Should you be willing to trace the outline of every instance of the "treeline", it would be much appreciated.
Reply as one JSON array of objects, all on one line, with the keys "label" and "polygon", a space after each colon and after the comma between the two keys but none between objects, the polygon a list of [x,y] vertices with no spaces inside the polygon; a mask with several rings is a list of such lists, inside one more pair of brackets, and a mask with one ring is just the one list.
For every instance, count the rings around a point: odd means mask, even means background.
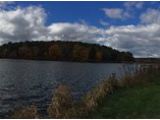
[{"label": "treeline", "polygon": [[127,62],[134,61],[134,59],[131,53],[127,52],[120,52],[109,47],[97,45],[98,44],[91,44],[79,42],[74,42],[50,41],[46,42],[42,41],[31,41],[33,42],[25,41],[27,42],[11,43],[12,42],[0,46],[0,58],[4,58],[21,59],[26,59],[45,60],[49,60],[66,61],[70,61],[89,62]]}]

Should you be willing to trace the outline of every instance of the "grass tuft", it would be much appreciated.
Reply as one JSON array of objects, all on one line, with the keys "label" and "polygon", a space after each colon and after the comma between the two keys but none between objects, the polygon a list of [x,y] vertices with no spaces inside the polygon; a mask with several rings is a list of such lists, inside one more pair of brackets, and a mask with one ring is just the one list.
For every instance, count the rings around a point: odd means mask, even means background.
[{"label": "grass tuft", "polygon": [[38,118],[38,116],[37,107],[33,105],[30,105],[32,106],[22,108],[15,111],[14,112],[11,118],[16,119],[33,119]]},{"label": "grass tuft", "polygon": [[71,94],[71,91],[69,87],[65,85],[59,85],[57,89],[55,91],[53,95],[53,97],[51,101],[51,103],[48,108],[48,113],[51,118],[67,118],[72,115],[70,114],[75,111],[72,110],[73,100],[73,98]]},{"label": "grass tuft", "polygon": [[114,89],[116,89],[118,86],[118,80],[116,78],[115,74],[113,74],[108,78],[110,79],[104,80],[97,86],[87,93],[86,96],[85,96],[83,101],[87,111],[89,112],[90,111],[94,110],[95,108],[99,103],[100,101],[101,103],[101,99],[107,95],[113,93]]}]

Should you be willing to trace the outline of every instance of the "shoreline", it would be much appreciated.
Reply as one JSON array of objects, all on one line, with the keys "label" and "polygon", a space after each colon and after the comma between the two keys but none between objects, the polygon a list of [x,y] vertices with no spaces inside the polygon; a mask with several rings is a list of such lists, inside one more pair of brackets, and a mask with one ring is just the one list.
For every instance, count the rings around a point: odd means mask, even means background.
[{"label": "shoreline", "polygon": [[23,59],[17,58],[19,59],[15,58],[0,58],[0,60],[17,60],[32,61],[44,61],[48,62],[46,61],[53,62],[51,61],[56,62],[60,62],[75,63],[88,63],[99,64],[103,64],[107,63],[105,64],[110,63],[114,63],[112,64],[116,63],[129,64],[160,64],[160,60],[159,62],[135,62],[137,61],[133,62],[132,61],[130,62],[125,62],[127,61],[121,62],[116,61],[106,62],[97,62],[83,61],[85,62],[79,61],[73,61],[59,60],[54,60],[40,59]]},{"label": "shoreline", "polygon": [[19,60],[34,61],[48,61],[61,62],[76,63],[90,63],[97,64],[95,63],[99,64],[112,63],[119,63],[134,64],[160,64],[160,61],[155,61],[157,62],[153,61],[148,62],[150,61],[136,61],[136,59],[135,57],[135,61],[131,61],[129,62],[125,61],[123,62],[115,61],[103,62],[99,62],[85,61],[74,61],[60,60],[54,60],[40,59],[30,59],[16,58],[0,58],[0,60]]},{"label": "shoreline", "polygon": [[[124,90],[124,92],[128,91],[127,95],[126,94],[123,98],[128,99],[128,95],[132,95],[131,88],[135,88],[135,92],[139,89],[143,89],[144,87],[148,88],[146,90],[147,96],[143,94],[142,98],[140,94],[139,98],[135,97],[134,101],[138,101],[142,99],[142,102],[145,102],[144,98],[148,96],[150,89],[152,90],[149,86],[154,86],[160,85],[159,78],[160,80],[160,66],[155,66],[153,65],[147,68],[141,68],[136,71],[134,75],[128,74],[119,80],[115,77],[115,74],[113,74],[107,79],[101,82],[91,90],[84,95],[84,96],[80,102],[73,102],[73,100],[70,87],[65,85],[59,85],[53,94],[53,97],[49,105],[47,110],[48,114],[48,118],[71,118],[99,118],[103,118],[103,114],[101,117],[101,113],[108,114],[110,113],[110,111],[100,111],[104,109],[102,109],[101,105],[107,107],[106,98],[107,100],[111,99],[112,104],[118,104],[117,102],[112,100],[112,96],[119,98],[117,95],[123,90]],[[12,117],[15,118],[37,118],[37,116],[41,116],[38,112],[36,106],[31,106],[25,107],[22,109],[17,110],[19,111],[15,111]],[[129,107],[131,103],[127,103],[126,110],[128,109],[134,109],[138,111],[138,109],[137,108],[133,106],[130,108]],[[129,118],[132,118],[132,113],[128,114]],[[159,90],[160,86],[158,86],[156,90]],[[143,109],[144,106],[140,104],[140,106]],[[143,114],[147,116],[148,115],[144,113],[140,113],[143,115]],[[98,113],[96,112],[97,110],[102,112]],[[118,110],[119,112],[118,108],[113,110],[114,111]],[[122,111],[123,114],[126,115],[126,113]],[[113,118],[111,117],[107,117],[107,116],[104,118]],[[124,118],[122,117],[115,117],[118,118]],[[150,103],[152,106],[152,101]],[[34,112],[35,110],[34,114],[30,114]],[[120,103],[119,107],[122,104]],[[139,118],[138,116],[135,118]],[[159,96],[154,96],[157,97]],[[153,110],[155,109],[150,109]]]}]

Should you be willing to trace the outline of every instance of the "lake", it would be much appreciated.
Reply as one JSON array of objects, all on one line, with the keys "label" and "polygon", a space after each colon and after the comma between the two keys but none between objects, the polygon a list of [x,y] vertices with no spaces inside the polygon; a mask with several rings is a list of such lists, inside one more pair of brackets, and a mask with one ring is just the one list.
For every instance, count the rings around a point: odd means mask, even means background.
[{"label": "lake", "polygon": [[67,84],[72,88],[75,99],[79,99],[80,97],[94,86],[100,81],[108,77],[112,73],[116,73],[117,77],[123,76],[125,72],[124,68],[126,67],[128,71],[133,71],[136,65],[137,64],[111,63],[83,63],[67,62],[45,61],[20,60],[15,60],[1,59],[0,62],[0,118],[7,118],[9,112],[16,108],[24,106],[33,104],[37,105],[40,111],[45,112],[46,105],[50,102],[51,98],[54,88],[60,84]]}]

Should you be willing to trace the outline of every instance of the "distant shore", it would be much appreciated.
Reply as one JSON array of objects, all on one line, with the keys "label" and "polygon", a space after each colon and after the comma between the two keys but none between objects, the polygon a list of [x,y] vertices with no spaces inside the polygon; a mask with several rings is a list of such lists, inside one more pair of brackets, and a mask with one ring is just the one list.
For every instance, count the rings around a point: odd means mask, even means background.
[{"label": "distant shore", "polygon": [[88,61],[73,61],[59,60],[53,60],[39,59],[30,59],[16,58],[0,58],[0,60],[19,60],[32,61],[46,61],[53,62],[51,61],[56,62],[62,62],[75,63],[88,63],[99,64],[103,64],[107,63],[105,64],[110,63],[123,63],[126,64],[124,63],[129,64],[139,63],[137,62],[130,61],[126,61],[122,62],[124,61],[120,61],[106,62],[102,62]]},{"label": "distant shore", "polygon": [[27,42],[12,43],[8,43],[0,46],[0,58],[22,59],[41,60],[65,61],[69,61],[74,62],[72,61],[79,62],[120,62],[133,62],[134,60],[132,53],[124,51],[119,51],[110,47],[98,45],[99,44],[93,44],[78,42],[50,41],[46,42],[42,41],[35,42],[37,41],[25,41]]},{"label": "distant shore", "polygon": [[135,58],[135,62],[138,63],[160,63],[160,58]]},{"label": "distant shore", "polygon": [[48,61],[63,62],[68,62],[73,63],[71,62],[76,63],[103,63],[101,64],[106,63],[121,63],[132,64],[136,63],[141,64],[160,64],[160,58],[153,58],[153,60],[152,60],[149,58],[145,58],[145,60],[142,58],[137,58],[139,59],[135,58],[135,61],[123,61],[125,62],[121,61],[115,61],[111,62],[113,61],[109,62],[102,62],[88,61],[73,61],[59,60],[53,60],[39,59],[30,59],[16,58],[0,58],[0,60],[22,60],[37,61]]}]

